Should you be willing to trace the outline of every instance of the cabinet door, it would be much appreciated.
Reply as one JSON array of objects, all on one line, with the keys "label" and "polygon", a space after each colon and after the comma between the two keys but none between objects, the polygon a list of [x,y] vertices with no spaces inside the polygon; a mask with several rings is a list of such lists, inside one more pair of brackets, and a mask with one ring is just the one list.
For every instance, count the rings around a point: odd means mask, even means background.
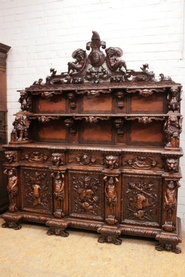
[{"label": "cabinet door", "polygon": [[51,174],[52,173],[47,170],[40,169],[34,168],[28,168],[25,167],[21,168],[21,202],[22,210],[27,211],[35,212],[45,214],[51,214],[52,212],[52,183]]},{"label": "cabinet door", "polygon": [[70,170],[69,173],[69,216],[85,219],[96,220],[104,220],[104,199],[103,180],[103,176],[101,172],[96,172],[80,171]]},{"label": "cabinet door", "polygon": [[137,225],[159,227],[161,224],[161,205],[162,199],[161,201],[162,189],[162,181],[160,177],[153,176],[131,175],[124,175],[122,183],[122,195],[123,203],[122,201],[121,222],[123,223]]}]

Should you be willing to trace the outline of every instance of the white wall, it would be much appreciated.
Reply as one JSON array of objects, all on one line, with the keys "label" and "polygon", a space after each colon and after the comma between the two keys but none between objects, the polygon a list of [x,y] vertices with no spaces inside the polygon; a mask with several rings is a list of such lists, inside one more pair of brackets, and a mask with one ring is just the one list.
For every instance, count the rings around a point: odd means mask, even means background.
[{"label": "white wall", "polygon": [[[9,134],[12,128],[12,123],[14,119],[13,114],[19,110],[20,106],[18,102],[19,96],[18,89],[23,89],[31,84],[36,80],[50,75],[49,71],[52,66],[59,73],[67,70],[67,62],[73,60],[71,57],[72,52],[78,48],[85,48],[86,42],[91,39],[93,29],[99,33],[102,40],[106,41],[107,47],[112,46],[117,46],[122,48],[124,53],[123,58],[126,62],[128,68],[138,70],[142,64],[149,63],[150,69],[155,72],[157,77],[161,72],[166,76],[171,76],[174,81],[179,82],[185,87],[185,0],[179,0],[77,0],[0,0],[0,42],[11,46],[8,56],[7,64],[8,106],[8,118]],[[183,228],[185,231],[185,156],[181,160],[181,165],[183,177],[181,181],[181,187],[179,190],[179,196],[178,215],[182,218]],[[181,145],[185,150],[185,127],[181,135]],[[183,93],[182,98],[182,112],[185,116],[185,97]]]}]

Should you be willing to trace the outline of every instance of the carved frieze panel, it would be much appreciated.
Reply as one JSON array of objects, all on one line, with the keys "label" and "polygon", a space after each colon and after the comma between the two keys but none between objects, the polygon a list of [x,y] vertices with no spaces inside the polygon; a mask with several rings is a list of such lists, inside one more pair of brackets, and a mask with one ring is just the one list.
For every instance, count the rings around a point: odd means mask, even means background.
[{"label": "carved frieze panel", "polygon": [[45,151],[37,149],[32,149],[31,151],[29,150],[25,151],[21,153],[21,160],[25,160],[30,162],[33,163],[42,163],[46,162],[49,158],[49,154],[50,155],[48,151]]},{"label": "carved frieze panel", "polygon": [[144,177],[125,176],[123,186],[124,187],[122,196],[124,200],[122,210],[124,213],[123,217],[123,221],[131,224],[142,225],[152,225],[156,226],[160,224],[161,220],[160,213],[160,205],[161,179],[153,176]]},{"label": "carved frieze panel", "polygon": [[130,168],[137,170],[162,170],[163,166],[162,160],[159,155],[147,155],[143,153],[138,153],[137,155],[129,154],[124,154],[122,157],[122,164],[124,169],[132,169]]},{"label": "carved frieze panel", "polygon": [[74,217],[81,218],[102,220],[103,216],[104,199],[104,195],[102,192],[102,185],[103,179],[102,174],[98,173],[86,172],[78,172],[72,171],[74,172],[70,172],[70,176],[69,183],[70,187],[69,192],[69,198],[70,202],[69,205],[70,215]]},{"label": "carved frieze panel", "polygon": [[52,194],[51,173],[47,171],[43,170],[37,170],[33,169],[21,168],[21,172],[22,180],[21,179],[22,187],[22,196],[23,210],[42,213],[47,214],[51,214],[52,212]]},{"label": "carved frieze panel", "polygon": [[83,151],[85,152],[77,151],[70,151],[69,154],[69,162],[70,164],[86,166],[102,166],[103,162],[103,158],[100,153],[98,153],[94,151]]},{"label": "carved frieze panel", "polygon": [[164,121],[165,119],[165,117],[161,116],[125,116],[125,119],[128,120],[138,120],[139,123],[147,124],[151,123],[155,120],[156,121]]},{"label": "carved frieze panel", "polygon": [[127,93],[140,93],[138,94],[144,97],[147,97],[151,95],[156,92],[159,93],[163,93],[165,90],[165,88],[146,88],[140,89],[137,88],[133,89],[127,89],[127,91],[126,89]]}]

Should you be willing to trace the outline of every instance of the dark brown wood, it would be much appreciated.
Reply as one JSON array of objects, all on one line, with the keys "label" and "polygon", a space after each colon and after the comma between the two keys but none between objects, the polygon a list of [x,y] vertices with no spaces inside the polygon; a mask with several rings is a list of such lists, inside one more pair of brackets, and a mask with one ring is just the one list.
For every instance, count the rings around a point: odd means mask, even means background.
[{"label": "dark brown wood", "polygon": [[9,203],[8,198],[8,194],[6,186],[7,186],[7,181],[6,177],[3,173],[3,164],[5,161],[4,149],[2,149],[2,144],[6,143],[7,141],[7,114],[6,116],[7,110],[7,103],[6,82],[6,66],[7,52],[9,51],[10,47],[4,44],[0,43],[0,212],[7,210]]},{"label": "dark brown wood", "polygon": [[47,77],[45,82],[40,79],[24,90],[20,90],[20,99],[21,111],[16,114],[9,144],[4,145],[6,156],[4,171],[8,178],[8,192],[10,201],[9,210],[1,216],[5,221],[2,227],[21,228],[20,222],[24,220],[42,223],[49,227],[48,235],[68,236],[67,227],[91,230],[100,233],[99,242],[121,244],[121,235],[131,235],[155,238],[158,242],[156,250],[170,250],[176,253],[181,253],[177,245],[181,240],[181,233],[180,220],[177,216],[177,205],[179,182],[181,176],[179,161],[183,153],[179,145],[179,140],[182,127],[182,119],[180,111],[181,91],[181,85],[165,77],[162,73],[157,79],[154,73],[149,71],[149,64],[144,64],[139,71],[130,70],[122,58],[122,50],[117,47],[106,47],[106,43],[101,40],[98,33],[93,31],[92,40],[86,44],[86,50],[80,49],[75,50],[72,55],[74,61],[68,63],[68,71],[58,75],[55,69],[50,70],[51,76]]}]

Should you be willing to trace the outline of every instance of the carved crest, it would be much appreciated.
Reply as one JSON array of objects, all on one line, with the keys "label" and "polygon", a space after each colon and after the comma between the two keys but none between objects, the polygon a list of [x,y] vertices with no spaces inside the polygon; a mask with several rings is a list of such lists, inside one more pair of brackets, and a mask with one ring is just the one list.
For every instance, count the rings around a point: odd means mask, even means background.
[{"label": "carved crest", "polygon": [[[112,46],[107,48],[105,42],[100,39],[100,35],[96,31],[92,31],[91,41],[87,42],[86,46],[86,50],[78,48],[72,53],[72,57],[75,61],[68,62],[68,71],[57,75],[57,71],[53,68],[50,69],[51,75],[46,78],[46,82],[44,85],[41,78],[37,81],[35,81],[31,87],[34,89],[35,86],[41,86],[45,85],[46,88],[48,85],[65,84],[79,84],[87,82],[98,83],[105,82],[105,81],[113,83],[126,82],[142,82],[151,81],[156,82],[155,75],[153,71],[149,71],[149,66],[147,63],[142,65],[139,72],[132,69],[127,69],[126,62],[122,58],[123,52],[121,48]],[[146,96],[153,94],[152,90],[144,89],[146,90],[141,91],[141,95]],[[171,78],[167,78],[162,74],[160,74],[160,81],[164,81],[166,80],[171,81]],[[71,103],[73,109],[75,105],[74,98]],[[49,95],[50,98],[50,92]]]}]

